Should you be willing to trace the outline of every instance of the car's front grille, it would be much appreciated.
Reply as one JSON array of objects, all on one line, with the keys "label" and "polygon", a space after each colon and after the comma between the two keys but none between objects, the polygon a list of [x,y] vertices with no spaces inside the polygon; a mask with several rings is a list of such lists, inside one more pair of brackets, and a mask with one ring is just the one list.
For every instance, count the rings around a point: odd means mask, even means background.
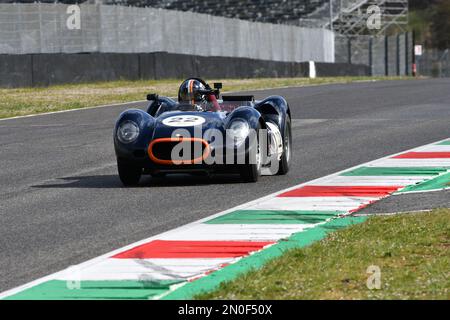
[{"label": "car's front grille", "polygon": [[208,157],[210,150],[209,144],[205,140],[197,138],[186,138],[181,137],[177,138],[162,138],[153,140],[149,145],[148,152],[150,159],[155,163],[164,165],[183,164],[195,164],[202,163],[205,158]]}]

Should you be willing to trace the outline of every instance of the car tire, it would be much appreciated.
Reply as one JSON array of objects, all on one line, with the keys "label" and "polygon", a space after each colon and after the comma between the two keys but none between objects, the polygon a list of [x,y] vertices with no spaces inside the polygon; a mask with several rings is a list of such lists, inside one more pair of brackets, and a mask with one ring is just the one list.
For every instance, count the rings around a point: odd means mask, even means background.
[{"label": "car tire", "polygon": [[256,144],[257,152],[252,155],[248,155],[253,157],[252,159],[250,158],[247,159],[248,163],[239,167],[239,171],[241,178],[244,182],[251,183],[257,182],[261,174],[261,169],[262,163],[260,146],[259,141],[259,136],[260,126],[259,124],[256,130],[257,137]]},{"label": "car tire", "polygon": [[150,174],[152,178],[158,178],[156,179],[163,178],[166,176],[166,173],[160,172],[154,172],[156,173],[152,173]]},{"label": "car tire", "polygon": [[277,174],[278,175],[284,175],[288,173],[292,154],[292,133],[291,122],[290,118],[287,114],[286,117],[283,136],[283,153],[279,162],[279,168]]},{"label": "car tire", "polygon": [[124,186],[134,186],[138,185],[140,179],[142,174],[142,168],[135,165],[129,163],[120,159],[117,159],[117,165],[118,169],[119,177]]}]

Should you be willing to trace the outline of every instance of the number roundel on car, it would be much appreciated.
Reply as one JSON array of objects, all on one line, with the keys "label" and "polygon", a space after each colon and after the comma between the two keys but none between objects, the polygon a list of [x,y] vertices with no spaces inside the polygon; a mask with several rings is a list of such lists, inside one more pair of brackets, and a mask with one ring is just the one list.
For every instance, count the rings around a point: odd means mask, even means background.
[{"label": "number roundel on car", "polygon": [[205,122],[205,118],[199,116],[189,115],[178,115],[180,116],[176,116],[168,117],[161,122],[165,125],[173,127],[184,127],[195,126],[203,124]]}]

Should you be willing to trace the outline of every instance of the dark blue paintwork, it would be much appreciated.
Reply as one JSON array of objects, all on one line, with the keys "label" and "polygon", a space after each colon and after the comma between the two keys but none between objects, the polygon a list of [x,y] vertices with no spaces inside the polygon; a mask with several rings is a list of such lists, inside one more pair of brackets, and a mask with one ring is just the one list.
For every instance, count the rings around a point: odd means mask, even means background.
[{"label": "dark blue paintwork", "polygon": [[[185,169],[203,169],[207,171],[214,171],[219,168],[217,166],[195,165],[190,165],[164,166],[153,163],[147,153],[148,147],[152,140],[159,138],[170,138],[173,131],[178,128],[164,125],[162,122],[165,118],[180,115],[195,115],[203,117],[206,121],[202,125],[202,132],[211,129],[219,130],[224,134],[230,123],[237,118],[243,119],[248,122],[250,128],[255,129],[259,126],[266,129],[266,122],[271,121],[280,128],[280,132],[284,132],[284,126],[286,121],[286,117],[291,115],[288,104],[284,98],[280,96],[272,96],[263,100],[252,103],[243,103],[244,105],[227,114],[220,112],[176,111],[170,111],[179,107],[178,103],[169,98],[163,97],[157,97],[158,101],[151,101],[146,111],[138,109],[130,109],[123,112],[117,121],[114,131],[114,141],[115,151],[117,158],[140,166],[144,168],[144,172],[150,173],[161,170],[165,171]],[[123,122],[128,120],[134,121],[139,127],[140,133],[138,137],[134,142],[126,144],[120,142],[117,137],[117,130],[119,125]],[[156,113],[162,103],[167,111],[161,114]],[[182,127],[190,132],[191,136],[194,136],[194,127]]]}]

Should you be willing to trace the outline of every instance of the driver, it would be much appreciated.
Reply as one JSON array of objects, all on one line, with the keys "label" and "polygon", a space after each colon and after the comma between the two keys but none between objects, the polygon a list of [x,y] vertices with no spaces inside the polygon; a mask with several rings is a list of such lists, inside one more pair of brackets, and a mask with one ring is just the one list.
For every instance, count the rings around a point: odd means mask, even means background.
[{"label": "driver", "polygon": [[203,109],[206,107],[207,101],[205,94],[207,90],[206,84],[199,79],[191,78],[184,81],[181,85],[179,89],[178,97],[179,103],[188,103],[194,105],[199,106]]}]

